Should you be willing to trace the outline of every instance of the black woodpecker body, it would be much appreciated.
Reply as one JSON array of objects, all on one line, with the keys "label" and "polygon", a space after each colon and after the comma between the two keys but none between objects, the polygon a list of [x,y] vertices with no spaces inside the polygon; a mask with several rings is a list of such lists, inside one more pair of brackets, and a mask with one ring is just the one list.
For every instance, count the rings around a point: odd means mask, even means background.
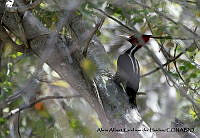
[{"label": "black woodpecker body", "polygon": [[139,64],[137,60],[134,56],[135,51],[136,53],[136,48],[138,47],[132,47],[129,49],[123,54],[118,57],[117,64],[117,71],[116,76],[122,83],[129,98],[129,101],[131,105],[136,106],[136,95],[139,88],[140,76],[140,71]]},{"label": "black woodpecker body", "polygon": [[[129,103],[133,106],[137,107],[136,102],[136,98],[137,92],[139,88],[140,76],[140,69],[139,64],[137,60],[134,55],[136,51],[142,47],[137,38],[133,36],[132,36],[127,39],[132,45],[132,47],[130,48],[124,53],[119,56],[117,62],[117,72],[114,79],[116,80],[117,84],[122,83],[123,86],[129,98]],[[144,42],[144,44],[148,42],[149,41],[150,35],[143,35],[140,40]]]}]

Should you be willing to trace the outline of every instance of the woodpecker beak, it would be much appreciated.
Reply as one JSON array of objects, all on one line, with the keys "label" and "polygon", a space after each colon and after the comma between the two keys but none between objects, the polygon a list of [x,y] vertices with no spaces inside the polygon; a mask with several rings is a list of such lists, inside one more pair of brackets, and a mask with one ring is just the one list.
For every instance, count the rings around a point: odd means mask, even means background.
[{"label": "woodpecker beak", "polygon": [[129,36],[121,35],[119,35],[119,37],[125,40],[129,40]]}]

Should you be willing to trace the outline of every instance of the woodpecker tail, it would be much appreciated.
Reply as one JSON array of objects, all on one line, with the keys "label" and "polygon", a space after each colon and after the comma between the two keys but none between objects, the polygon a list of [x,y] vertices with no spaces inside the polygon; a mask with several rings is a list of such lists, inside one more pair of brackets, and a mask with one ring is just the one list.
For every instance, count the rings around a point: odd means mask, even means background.
[{"label": "woodpecker tail", "polygon": [[127,86],[126,89],[125,89],[127,94],[129,98],[129,102],[133,107],[137,107],[136,100],[136,96],[137,92],[132,88]]}]

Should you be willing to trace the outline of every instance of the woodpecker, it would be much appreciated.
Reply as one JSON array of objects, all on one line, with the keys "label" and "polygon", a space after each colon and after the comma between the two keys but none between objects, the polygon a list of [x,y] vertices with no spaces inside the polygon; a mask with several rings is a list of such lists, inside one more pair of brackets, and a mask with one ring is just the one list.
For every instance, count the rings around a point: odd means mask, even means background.
[{"label": "woodpecker", "polygon": [[134,35],[127,38],[125,39],[128,41],[132,44],[131,48],[127,49],[124,53],[119,56],[117,62],[117,71],[115,75],[114,79],[119,85],[121,82],[129,98],[129,103],[133,106],[137,107],[136,102],[136,95],[139,88],[140,76],[140,69],[138,61],[134,56],[135,52],[140,49],[143,45],[147,43],[151,37],[151,35],[141,35],[141,37],[135,37]]}]

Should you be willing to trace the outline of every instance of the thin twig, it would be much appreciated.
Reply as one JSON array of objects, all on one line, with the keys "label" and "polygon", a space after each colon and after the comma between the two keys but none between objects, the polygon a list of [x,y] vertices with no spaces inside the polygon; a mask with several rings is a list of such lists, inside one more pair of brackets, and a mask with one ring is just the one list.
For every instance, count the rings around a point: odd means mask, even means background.
[{"label": "thin twig", "polygon": [[[67,12],[65,16],[60,18],[59,21],[56,25],[56,30],[52,32],[49,34],[49,38],[46,40],[45,45],[46,48],[44,50],[42,54],[41,52],[41,56],[38,57],[40,57],[40,61],[37,67],[36,66],[36,70],[37,70],[42,67],[43,64],[48,60],[49,56],[51,56],[54,50],[55,50],[54,48],[58,40],[59,33],[63,27],[66,23],[68,20],[69,22],[70,13],[74,11],[70,11],[68,14]],[[36,76],[37,72],[35,72],[33,76]]]},{"label": "thin twig", "polygon": [[126,25],[117,19],[111,16],[102,10],[97,8],[94,8],[97,10],[102,13],[109,18],[116,22],[120,25],[132,32],[135,33],[139,33],[137,30],[130,27]]},{"label": "thin twig", "polygon": [[105,20],[105,17],[102,17],[100,20],[95,26],[91,32],[90,31],[89,37],[86,42],[86,45],[83,51],[83,55],[85,55],[86,56],[89,45],[90,42],[95,34],[102,26]]},{"label": "thin twig", "polygon": [[139,40],[139,44],[140,43],[143,45],[145,45],[144,41],[141,39],[140,40],[141,36],[141,33],[137,31],[138,30],[134,27],[132,27],[132,28],[126,25],[117,19],[111,16],[102,10],[97,8],[93,8],[95,9],[104,14],[104,15],[118,23],[118,24],[122,26],[132,33],[136,35],[134,36]]},{"label": "thin twig", "polygon": [[[184,84],[185,82],[185,81],[179,71],[175,60],[174,63],[173,61],[177,74],[178,72],[178,75],[181,79],[183,82]],[[176,57],[177,45],[176,43],[176,46],[174,50],[174,57]]]},{"label": "thin twig", "polygon": [[[173,84],[176,89],[180,91],[180,94],[193,104],[197,109],[199,111],[200,111],[200,107],[195,103],[191,97],[187,95],[187,90],[183,87],[177,84],[166,70],[167,69],[164,69],[161,63],[161,62],[157,56],[147,47],[145,47],[148,51],[148,53],[154,60],[161,68],[163,72]],[[179,56],[181,54],[180,52]]]},{"label": "thin twig", "polygon": [[11,111],[8,115],[9,116],[3,117],[5,118],[9,118],[17,113],[18,113],[26,109],[30,108],[39,102],[46,100],[55,99],[67,99],[79,97],[83,97],[80,95],[75,95],[71,96],[47,96],[36,100],[29,104],[18,108]]},{"label": "thin twig", "polygon": [[[193,34],[193,37],[194,35],[196,39],[200,39],[198,34],[194,32],[186,26],[184,24],[178,23],[164,14],[161,12],[155,9],[153,9],[157,14],[162,17],[163,17],[176,25],[180,24],[183,28],[192,34]],[[141,6],[149,9],[152,9],[152,8],[146,5],[147,4],[140,3],[136,1],[133,2],[133,3]]]},{"label": "thin twig", "polygon": [[185,2],[193,4],[197,4],[197,2],[188,0]]},{"label": "thin twig", "polygon": [[[126,25],[117,19],[111,16],[104,11],[100,9],[96,8],[95,9],[99,11],[109,18],[116,22],[120,25],[127,29],[133,33],[136,34],[141,34],[134,28],[132,28]],[[180,40],[189,40],[200,39],[200,38],[182,38],[178,37],[166,36],[161,37],[159,36],[151,36],[151,38],[158,39],[171,39],[175,40],[173,39]]]},{"label": "thin twig", "polygon": [[[194,40],[196,38],[182,38],[178,37],[166,36],[151,36],[151,38],[158,39],[162,39],[175,40]],[[197,39],[199,39],[198,37]]]},{"label": "thin twig", "polygon": [[169,60],[164,64],[159,67],[158,67],[155,69],[145,74],[141,75],[141,77],[145,77],[157,71],[166,66],[177,59],[187,51],[184,51],[179,54],[174,58],[170,60]]},{"label": "thin twig", "polygon": [[13,41],[8,33],[5,28],[1,25],[0,26],[0,40],[4,42],[4,43],[8,43],[12,45],[14,50],[17,52],[22,52],[23,54],[26,50],[26,52],[30,52],[30,50],[25,48],[25,46],[23,45],[18,45]]}]

